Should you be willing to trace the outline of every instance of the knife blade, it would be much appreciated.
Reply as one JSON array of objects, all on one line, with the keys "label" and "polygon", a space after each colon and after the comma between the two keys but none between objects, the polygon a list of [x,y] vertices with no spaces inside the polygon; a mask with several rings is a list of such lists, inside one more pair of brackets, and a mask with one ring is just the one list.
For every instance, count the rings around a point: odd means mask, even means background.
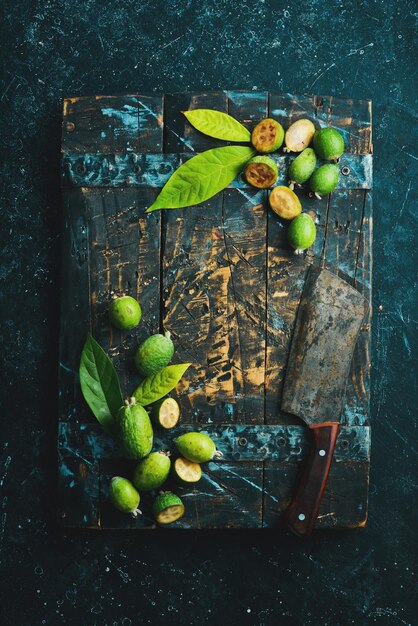
[{"label": "knife blade", "polygon": [[353,353],[359,331],[368,309],[368,301],[353,287],[330,271],[311,267],[308,273],[298,310],[285,377],[281,406],[282,410],[301,418],[310,429],[312,436],[312,444],[307,458],[303,466],[298,486],[285,515],[287,524],[298,535],[310,535],[318,515],[332,460],[338,434],[347,380]]}]

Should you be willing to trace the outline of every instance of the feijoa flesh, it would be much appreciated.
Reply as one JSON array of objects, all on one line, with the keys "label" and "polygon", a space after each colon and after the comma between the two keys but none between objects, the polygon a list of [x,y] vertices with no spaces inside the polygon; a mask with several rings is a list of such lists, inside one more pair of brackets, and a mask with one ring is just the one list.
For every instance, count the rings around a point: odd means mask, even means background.
[{"label": "feijoa flesh", "polygon": [[313,139],[313,148],[318,156],[325,160],[332,160],[337,161],[344,151],[344,140],[341,134],[335,128],[327,127],[316,132]]},{"label": "feijoa flesh", "polygon": [[312,174],[316,166],[317,161],[315,153],[312,148],[305,148],[292,162],[288,171],[290,189],[293,189],[294,183],[302,184],[308,180]]},{"label": "feijoa flesh", "polygon": [[316,197],[321,198],[321,196],[332,192],[336,187],[338,183],[339,173],[339,167],[335,164],[326,164],[319,167],[312,175],[309,182],[311,190],[313,191]]},{"label": "feijoa flesh", "polygon": [[165,397],[153,404],[151,409],[150,416],[152,422],[154,426],[166,429],[171,429],[178,423],[180,415],[180,409],[179,405],[175,399],[170,397]]},{"label": "feijoa flesh", "polygon": [[309,146],[315,133],[315,127],[311,120],[307,119],[299,119],[288,128],[285,135],[285,145],[284,152],[301,152]]},{"label": "feijoa flesh", "polygon": [[188,483],[194,483],[199,481],[202,475],[202,470],[199,464],[183,457],[180,457],[175,460],[174,464],[173,469],[175,475],[181,482]]},{"label": "feijoa flesh", "polygon": [[302,207],[298,197],[289,187],[283,186],[276,187],[270,192],[269,199],[270,206],[277,215],[283,219],[292,219],[301,213]]},{"label": "feijoa flesh", "polygon": [[162,486],[167,479],[171,466],[171,462],[167,453],[162,451],[153,452],[140,462],[135,469],[133,479],[134,486],[141,492],[147,492]]},{"label": "feijoa flesh", "polygon": [[250,160],[245,169],[245,177],[248,183],[257,188],[264,189],[272,186],[276,182],[278,175],[278,167],[274,160],[267,156],[256,156]]},{"label": "feijoa flesh", "polygon": [[252,131],[251,142],[258,152],[265,153],[269,153],[279,149],[283,142],[284,134],[284,130],[280,123],[271,118],[265,118],[258,123]]},{"label": "feijoa flesh", "polygon": [[125,478],[119,476],[115,476],[111,480],[109,488],[109,496],[112,503],[117,509],[125,513],[129,513],[135,518],[140,512],[137,507],[138,507],[140,500],[140,495],[131,482]]}]

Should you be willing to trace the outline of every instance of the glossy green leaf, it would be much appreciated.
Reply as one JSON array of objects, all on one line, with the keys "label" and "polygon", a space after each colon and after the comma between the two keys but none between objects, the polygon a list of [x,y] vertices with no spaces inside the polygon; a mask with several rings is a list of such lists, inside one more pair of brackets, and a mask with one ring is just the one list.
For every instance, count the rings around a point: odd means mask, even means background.
[{"label": "glossy green leaf", "polygon": [[79,371],[81,388],[85,400],[100,424],[106,429],[110,431],[113,429],[114,419],[123,403],[122,395],[119,380],[111,359],[92,336],[88,335],[87,339],[82,352]]},{"label": "glossy green leaf", "polygon": [[190,123],[199,131],[214,138],[228,141],[243,142],[249,142],[251,139],[250,131],[234,118],[225,113],[209,109],[194,109],[196,110],[184,111],[183,113]]},{"label": "glossy green leaf", "polygon": [[181,208],[201,203],[210,198],[228,186],[241,171],[250,158],[254,157],[255,151],[251,147],[239,146],[227,146],[209,150],[195,156],[181,165],[172,175],[163,188],[153,204],[146,212],[163,209]]},{"label": "glossy green leaf", "polygon": [[160,372],[146,378],[138,387],[133,394],[137,402],[143,406],[147,406],[157,401],[174,389],[174,388],[190,365],[190,363],[165,366]]}]

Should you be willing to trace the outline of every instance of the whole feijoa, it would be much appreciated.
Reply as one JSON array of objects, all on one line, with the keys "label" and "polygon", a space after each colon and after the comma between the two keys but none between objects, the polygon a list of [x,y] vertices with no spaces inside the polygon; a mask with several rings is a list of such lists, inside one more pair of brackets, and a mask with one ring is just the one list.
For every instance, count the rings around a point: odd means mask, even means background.
[{"label": "whole feijoa", "polygon": [[109,309],[109,314],[112,324],[116,327],[123,330],[129,330],[137,326],[141,320],[142,314],[141,307],[137,300],[136,300],[130,296],[122,296],[114,299],[111,303]]},{"label": "whole feijoa", "polygon": [[117,417],[117,431],[119,440],[129,458],[136,459],[141,459],[147,456],[151,451],[153,442],[153,431],[150,419],[147,412],[141,405],[137,404],[135,398],[129,398],[124,405],[119,411]]},{"label": "whole feijoa", "polygon": [[271,208],[277,215],[283,219],[293,219],[302,212],[302,206],[296,194],[289,187],[283,186],[278,186],[271,191],[269,197],[269,203]]},{"label": "whole feijoa", "polygon": [[297,253],[299,253],[308,248],[314,243],[316,236],[316,226],[310,215],[303,213],[291,221],[288,231],[288,240],[290,245],[294,248]]},{"label": "whole feijoa", "polygon": [[284,130],[281,124],[272,118],[265,118],[258,123],[253,130],[251,136],[251,142],[258,152],[265,153],[269,153],[279,149],[283,142],[284,136]]},{"label": "whole feijoa", "polygon": [[135,469],[133,479],[133,483],[139,492],[147,492],[162,486],[170,473],[171,463],[170,459],[167,453],[163,451],[158,451],[150,454],[139,463]]},{"label": "whole feijoa", "polygon": [[202,463],[210,461],[215,455],[217,453],[215,444],[209,436],[203,433],[197,432],[189,432],[178,437],[175,441],[176,446],[181,455],[187,459],[196,463]]},{"label": "whole feijoa", "polygon": [[311,120],[307,119],[299,119],[289,126],[286,132],[284,140],[285,140],[285,145],[284,152],[301,152],[309,146],[315,133],[315,127]]},{"label": "whole feijoa", "polygon": [[245,177],[248,183],[257,188],[264,189],[272,186],[276,182],[278,175],[278,167],[274,160],[267,156],[256,156],[250,160],[245,169]]},{"label": "whole feijoa", "polygon": [[309,184],[311,189],[317,197],[321,198],[321,196],[332,192],[336,187],[338,183],[339,173],[339,167],[335,164],[326,164],[319,167],[311,176]]},{"label": "whole feijoa", "polygon": [[316,132],[313,139],[313,147],[317,155],[326,160],[337,160],[344,153],[344,140],[341,134],[335,128],[327,127]]},{"label": "whole feijoa", "polygon": [[125,478],[119,476],[115,476],[111,480],[109,488],[109,496],[112,503],[117,509],[125,513],[129,513],[135,517],[141,512],[137,509],[140,501],[140,495],[130,481]]},{"label": "whole feijoa", "polygon": [[316,166],[317,161],[315,153],[312,148],[306,148],[293,160],[288,170],[289,186],[292,190],[294,184],[302,184],[308,180],[312,174]]},{"label": "whole feijoa", "polygon": [[174,346],[169,333],[167,331],[164,335],[160,334],[155,334],[149,337],[139,346],[135,355],[135,364],[140,373],[146,376],[150,376],[159,372],[164,367],[170,363],[174,353]]}]

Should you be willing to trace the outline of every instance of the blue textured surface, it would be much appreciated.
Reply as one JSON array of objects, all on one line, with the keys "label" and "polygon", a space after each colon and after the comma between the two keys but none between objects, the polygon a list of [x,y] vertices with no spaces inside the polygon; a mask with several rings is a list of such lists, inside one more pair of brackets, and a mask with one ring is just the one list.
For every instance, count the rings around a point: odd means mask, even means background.
[{"label": "blue textured surface", "polygon": [[[123,625],[171,623],[287,624],[292,625],[413,624],[417,617],[413,607],[416,511],[411,507],[416,497],[416,207],[416,68],[416,5],[412,0],[327,3],[318,0],[306,5],[267,1],[122,1],[118,3],[4,0],[0,30],[5,62],[1,77],[2,145],[1,236],[5,259],[1,268],[2,326],[6,364],[2,390],[2,433],[0,465],[0,558],[5,570],[1,588],[7,600],[6,623]],[[363,531],[316,534],[305,544],[290,536],[255,532],[160,535],[140,541],[128,534],[61,533],[54,523],[56,391],[58,322],[60,200],[59,193],[60,97],[69,94],[201,90],[227,87],[328,94],[373,99],[375,164],[374,193],[374,328],[372,417],[373,429],[370,522]]]}]

